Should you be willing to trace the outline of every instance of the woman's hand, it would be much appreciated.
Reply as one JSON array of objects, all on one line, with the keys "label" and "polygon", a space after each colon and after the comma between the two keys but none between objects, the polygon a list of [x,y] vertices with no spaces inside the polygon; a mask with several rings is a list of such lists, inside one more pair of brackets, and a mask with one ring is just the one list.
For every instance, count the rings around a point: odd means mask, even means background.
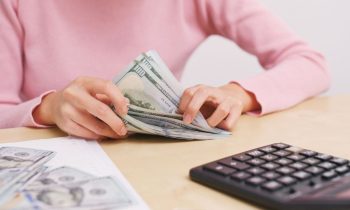
[{"label": "woman's hand", "polygon": [[127,129],[121,119],[113,112],[109,106],[109,104],[113,104],[116,109],[116,112],[121,116],[126,116],[128,109],[127,107],[128,101],[119,90],[112,82],[90,77],[80,77],[72,82],[67,87],[60,91],[51,93],[45,97],[40,105],[34,110],[33,115],[35,121],[41,124],[50,125],[55,124],[61,129],[69,134],[90,139],[99,139],[103,137],[118,138],[124,137],[127,133]]},{"label": "woman's hand", "polygon": [[211,127],[218,127],[227,130],[232,130],[236,122],[242,113],[260,109],[260,106],[256,100],[255,96],[251,93],[245,90],[237,84],[232,83],[219,87],[212,87],[204,85],[197,85],[185,90],[180,102],[179,110],[183,115],[183,119],[185,123],[191,123],[199,111],[202,113]]}]

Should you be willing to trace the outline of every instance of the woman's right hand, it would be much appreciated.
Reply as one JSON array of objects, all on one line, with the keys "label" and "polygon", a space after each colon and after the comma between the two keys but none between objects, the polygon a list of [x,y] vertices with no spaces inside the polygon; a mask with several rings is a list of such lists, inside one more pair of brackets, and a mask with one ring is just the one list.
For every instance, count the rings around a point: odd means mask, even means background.
[{"label": "woman's right hand", "polygon": [[124,97],[119,88],[110,81],[88,77],[79,77],[68,85],[67,87],[60,91],[51,93],[44,97],[42,102],[33,112],[34,119],[37,123],[45,125],[51,125],[55,124],[62,130],[71,135],[77,136],[90,139],[99,139],[104,137],[117,138],[125,137],[127,133],[127,129],[123,122],[112,110],[108,104],[113,104],[118,115],[125,116],[128,110],[128,99]]}]

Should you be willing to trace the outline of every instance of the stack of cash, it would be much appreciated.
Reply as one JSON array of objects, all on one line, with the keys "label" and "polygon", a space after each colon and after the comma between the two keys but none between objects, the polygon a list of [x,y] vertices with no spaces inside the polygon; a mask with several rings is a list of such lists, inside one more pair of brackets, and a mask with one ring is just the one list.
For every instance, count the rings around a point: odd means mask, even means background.
[{"label": "stack of cash", "polygon": [[182,115],[178,113],[180,99],[184,90],[166,65],[155,51],[150,51],[140,55],[117,76],[112,80],[116,84],[125,96],[129,99],[130,103],[128,114],[123,119],[129,131],[138,133],[151,134],[181,139],[196,140],[213,139],[222,137],[226,137],[232,133],[216,128],[210,127],[201,113],[199,113],[191,124],[185,124],[182,120]]},{"label": "stack of cash", "polygon": [[80,170],[67,166],[63,166],[49,170],[43,165],[47,162],[56,154],[50,151],[16,147],[1,147],[0,150],[0,209],[17,210],[60,210],[68,209],[105,210],[122,209],[132,207],[134,202],[124,189],[118,183],[115,178],[109,176],[97,177]]}]

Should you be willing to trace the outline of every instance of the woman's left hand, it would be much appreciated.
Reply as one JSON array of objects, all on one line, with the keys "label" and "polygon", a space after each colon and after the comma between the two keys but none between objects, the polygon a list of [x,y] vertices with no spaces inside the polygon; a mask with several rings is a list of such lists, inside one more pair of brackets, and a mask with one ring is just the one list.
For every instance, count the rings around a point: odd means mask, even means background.
[{"label": "woman's left hand", "polygon": [[180,113],[183,113],[183,121],[186,123],[191,123],[199,111],[202,113],[211,127],[218,127],[227,130],[232,130],[236,122],[243,112],[259,110],[260,106],[253,94],[245,90],[240,85],[233,83],[231,83],[220,87],[214,87],[203,85],[197,85],[185,90],[181,98],[179,109]]}]

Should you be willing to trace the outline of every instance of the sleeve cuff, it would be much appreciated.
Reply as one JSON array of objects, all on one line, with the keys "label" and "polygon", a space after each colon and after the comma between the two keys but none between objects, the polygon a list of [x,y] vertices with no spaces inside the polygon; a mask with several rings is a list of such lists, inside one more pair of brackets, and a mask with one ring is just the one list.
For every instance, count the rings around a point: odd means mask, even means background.
[{"label": "sleeve cuff", "polygon": [[51,90],[46,92],[45,92],[38,97],[34,98],[36,99],[31,100],[29,104],[28,105],[30,106],[29,111],[27,115],[24,119],[23,124],[23,126],[33,127],[42,128],[48,128],[53,126],[44,125],[40,124],[35,121],[33,116],[33,112],[41,103],[44,97],[51,93],[56,92],[56,90]]},{"label": "sleeve cuff", "polygon": [[260,116],[276,111],[281,110],[287,107],[283,101],[285,99],[281,98],[281,94],[282,95],[276,83],[273,79],[269,77],[269,72],[262,72],[256,76],[245,80],[230,81],[239,85],[244,89],[254,94],[258,103],[259,103],[262,109],[254,111],[247,112],[248,115],[256,116]]}]

